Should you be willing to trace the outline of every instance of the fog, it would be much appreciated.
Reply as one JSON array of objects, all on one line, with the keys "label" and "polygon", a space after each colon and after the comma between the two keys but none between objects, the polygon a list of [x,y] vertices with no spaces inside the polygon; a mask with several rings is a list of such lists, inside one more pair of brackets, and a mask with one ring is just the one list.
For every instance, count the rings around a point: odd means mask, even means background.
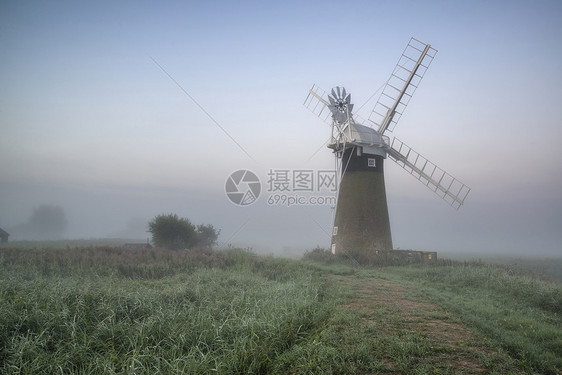
[{"label": "fog", "polygon": [[[301,105],[314,82],[326,90],[341,84],[350,92],[358,113],[367,119],[374,101],[359,109],[387,79],[411,35],[431,45],[439,51],[393,134],[472,188],[464,206],[456,211],[390,160],[385,162],[385,177],[394,247],[404,249],[428,250],[449,253],[562,256],[562,199],[562,74],[559,68],[562,39],[562,5],[557,1],[513,2],[508,5],[483,3],[425,3],[327,2],[283,2],[276,4],[241,2],[142,4],[125,2],[88,4],[1,3],[0,120],[0,227],[11,233],[10,241],[52,237],[23,230],[40,206],[60,207],[67,223],[57,236],[67,239],[120,238],[147,240],[147,222],[160,213],[175,213],[197,224],[211,224],[220,229],[219,246],[251,247],[257,252],[297,255],[316,246],[329,247],[333,211],[330,204],[300,205],[271,205],[268,181],[271,171],[326,171],[334,168],[332,152],[324,147],[331,128]],[[255,172],[261,183],[261,194],[254,203],[242,206],[230,202],[224,187],[232,172],[243,169]],[[334,196],[325,190],[299,194],[306,196]]]}]

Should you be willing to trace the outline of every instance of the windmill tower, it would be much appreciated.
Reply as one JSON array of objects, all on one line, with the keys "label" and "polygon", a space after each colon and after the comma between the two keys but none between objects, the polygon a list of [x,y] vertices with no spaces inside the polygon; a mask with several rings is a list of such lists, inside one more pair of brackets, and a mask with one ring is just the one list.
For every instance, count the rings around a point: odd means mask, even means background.
[{"label": "windmill tower", "polygon": [[377,102],[367,121],[362,120],[353,115],[353,106],[350,95],[344,88],[336,87],[328,94],[314,84],[303,104],[309,109],[331,125],[332,131],[328,147],[333,150],[340,179],[333,229],[331,247],[333,253],[364,255],[393,249],[384,178],[384,160],[388,157],[412,175],[456,209],[462,205],[470,190],[467,186],[416,152],[395,137],[392,141],[385,133],[393,130],[437,52],[434,48],[415,39],[411,38],[386,84],[383,89]]}]

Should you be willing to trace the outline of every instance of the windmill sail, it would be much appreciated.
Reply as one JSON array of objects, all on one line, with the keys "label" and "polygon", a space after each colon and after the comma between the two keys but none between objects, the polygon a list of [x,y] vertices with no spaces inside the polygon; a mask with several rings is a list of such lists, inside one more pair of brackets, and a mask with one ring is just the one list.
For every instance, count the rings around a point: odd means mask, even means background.
[{"label": "windmill sail", "polygon": [[452,206],[457,209],[463,204],[466,197],[470,191],[470,188],[425,158],[398,139],[394,137],[391,147],[387,152],[389,157]]},{"label": "windmill sail", "polygon": [[329,108],[330,104],[327,93],[317,85],[313,85],[308,94],[303,105],[313,113],[323,120],[323,121],[331,125],[332,117],[332,113]]},{"label": "windmill sail", "polygon": [[411,98],[436,54],[437,50],[421,42],[414,38],[411,38],[399,60],[394,70],[386,84],[368,120],[375,126],[375,128],[382,135],[388,128],[391,132],[403,113]]}]

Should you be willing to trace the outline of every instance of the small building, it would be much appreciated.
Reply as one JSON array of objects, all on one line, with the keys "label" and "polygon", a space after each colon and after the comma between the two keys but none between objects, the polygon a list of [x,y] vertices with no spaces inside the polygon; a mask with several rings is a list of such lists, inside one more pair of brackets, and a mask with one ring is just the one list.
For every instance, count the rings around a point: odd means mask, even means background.
[{"label": "small building", "polygon": [[7,243],[8,241],[9,233],[5,231],[1,228],[0,229],[0,242],[3,243]]}]

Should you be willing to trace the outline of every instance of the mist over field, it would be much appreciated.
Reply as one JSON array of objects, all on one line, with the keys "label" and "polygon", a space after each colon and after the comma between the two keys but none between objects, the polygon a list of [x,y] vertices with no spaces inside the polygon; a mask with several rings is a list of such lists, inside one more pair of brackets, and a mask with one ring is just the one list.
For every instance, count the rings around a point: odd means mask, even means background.
[{"label": "mist over field", "polygon": [[[221,229],[218,247],[250,247],[258,252],[297,255],[317,246],[329,248],[333,212],[330,204],[301,205],[271,204],[268,182],[272,170],[332,171],[334,158],[325,145],[331,128],[301,105],[314,82],[327,91],[338,84],[346,87],[359,114],[368,119],[374,101],[360,108],[388,78],[409,38],[416,37],[439,51],[393,134],[472,188],[463,207],[455,211],[389,159],[385,160],[385,178],[394,248],[474,255],[562,256],[562,127],[562,74],[559,70],[562,5],[557,1],[515,2],[509,4],[433,4],[350,2],[244,4],[220,2],[204,3],[137,4],[131,2],[88,4],[1,3],[0,12],[2,60],[0,64],[0,161],[0,227],[10,233],[10,241],[60,239],[121,238],[147,241],[148,222],[157,215],[170,213]],[[232,203],[225,192],[226,181],[232,172],[243,169],[252,171],[260,178],[261,192],[255,203],[243,206]],[[43,206],[60,208],[65,216],[56,230],[43,231],[32,225],[35,210]],[[317,191],[306,196],[334,196],[332,191]],[[400,27],[394,15],[401,14]]]},{"label": "mist over field", "polygon": [[[36,195],[37,199],[33,203],[24,201],[33,192],[27,192],[21,187],[10,195],[15,203],[3,202],[4,214],[10,212],[15,224],[4,226],[12,235],[10,240],[45,239],[61,239],[49,237],[18,235],[18,224],[27,222],[35,207],[41,206],[42,202],[54,202],[63,208],[68,223],[61,237],[67,239],[118,238],[144,240],[150,237],[147,222],[160,213],[175,213],[196,223],[209,223],[221,229],[218,247],[231,246],[251,247],[254,251],[284,255],[298,255],[317,246],[329,248],[332,211],[330,207],[272,207],[260,201],[249,207],[237,207],[227,200],[224,193],[220,191],[213,193],[154,187],[138,188],[109,188],[92,191],[87,189],[71,189],[67,187],[44,187],[39,185],[34,187],[49,192],[44,198]],[[395,247],[404,249],[435,250],[447,254],[461,253],[468,258],[490,256],[495,254],[525,256],[560,256],[557,228],[558,221],[530,217],[533,211],[525,212],[524,207],[514,207],[494,215],[467,206],[455,211],[428,192],[426,197],[417,201],[388,196]],[[428,221],[422,210],[443,215]],[[15,201],[28,209],[22,213]]]}]

